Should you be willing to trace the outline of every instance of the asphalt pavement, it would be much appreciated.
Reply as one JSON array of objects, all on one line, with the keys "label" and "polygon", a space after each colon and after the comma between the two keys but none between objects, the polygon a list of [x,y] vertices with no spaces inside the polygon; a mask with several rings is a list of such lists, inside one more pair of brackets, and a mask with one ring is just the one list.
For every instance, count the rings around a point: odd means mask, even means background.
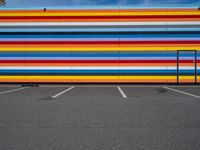
[{"label": "asphalt pavement", "polygon": [[38,87],[21,87],[21,85],[0,85],[0,150],[200,150],[200,86],[195,86],[141,85],[110,85],[41,85]]}]

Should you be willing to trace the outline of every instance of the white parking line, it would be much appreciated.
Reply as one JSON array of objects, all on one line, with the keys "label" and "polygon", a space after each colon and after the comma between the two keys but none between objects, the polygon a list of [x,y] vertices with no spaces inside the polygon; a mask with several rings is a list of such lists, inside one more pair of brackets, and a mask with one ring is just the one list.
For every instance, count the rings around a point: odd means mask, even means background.
[{"label": "white parking line", "polygon": [[163,87],[163,88],[176,92],[190,96],[194,97],[199,99],[200,97],[200,96],[192,94],[178,90],[171,88],[167,87]]},{"label": "white parking line", "polygon": [[73,86],[69,88],[51,97],[52,99],[53,97],[53,99],[58,97],[59,96],[69,91],[75,87]]},{"label": "white parking line", "polygon": [[19,91],[30,87],[21,87],[23,88],[19,88],[7,91],[1,92],[0,91],[0,95],[12,92],[17,91]]},{"label": "white parking line", "polygon": [[117,88],[121,94],[123,98],[127,98],[126,94],[124,93],[122,89],[118,86],[117,87]]}]

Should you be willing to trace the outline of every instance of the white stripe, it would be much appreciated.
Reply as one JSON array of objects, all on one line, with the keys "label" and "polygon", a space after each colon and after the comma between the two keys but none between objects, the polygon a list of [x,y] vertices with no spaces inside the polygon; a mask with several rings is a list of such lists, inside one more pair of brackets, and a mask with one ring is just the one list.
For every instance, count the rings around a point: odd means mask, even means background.
[{"label": "white stripe", "polygon": [[21,87],[23,88],[19,88],[7,91],[1,92],[0,91],[0,95],[12,92],[22,90],[30,87]]},{"label": "white stripe", "polygon": [[200,96],[199,96],[185,92],[171,88],[167,87],[162,87],[164,88],[175,92],[183,94],[194,97],[199,99],[200,97]]},{"label": "white stripe", "polygon": [[[173,69],[171,70],[175,69],[176,71],[177,67],[175,66],[149,66],[151,67],[145,66],[94,66],[96,67],[92,66],[87,66],[85,67],[81,66],[59,67],[47,67],[49,66],[41,67],[24,66],[9,67],[11,66],[2,66],[1,68],[0,66],[0,70],[10,70],[14,69],[18,70],[22,69],[27,70],[34,70],[32,69],[39,70],[72,70],[70,69],[81,70],[81,69],[90,70],[102,69],[109,70],[114,69],[112,70],[118,69],[123,70],[130,69],[134,70],[135,69],[140,70],[151,69],[149,70],[154,69],[160,70]],[[180,66],[179,69],[184,69],[186,70],[190,69],[194,69],[194,66]],[[200,67],[197,67],[197,69],[200,69]]]},{"label": "white stripe", "polygon": [[69,67],[38,67],[24,66],[16,67],[12,67],[6,66],[8,67],[0,67],[0,70],[6,69],[10,70],[15,69],[19,70],[17,69],[21,70],[20,69],[30,70],[34,69],[41,70],[47,69],[48,71],[48,69],[53,70],[65,69],[69,69],[69,70],[73,68]]},{"label": "white stripe", "polygon": [[127,96],[126,95],[120,87],[119,85],[118,87],[117,87],[123,98],[127,98]]},{"label": "white stripe", "polygon": [[56,98],[61,95],[74,88],[74,86],[73,86],[69,88],[51,97],[52,98],[54,98],[52,99]]},{"label": "white stripe", "polygon": [[112,26],[117,25],[199,25],[200,23],[199,21],[192,21],[188,22],[70,22],[50,22],[46,23],[34,22],[28,23],[30,22],[22,23],[0,23],[0,26],[85,26],[102,25],[108,25]]}]

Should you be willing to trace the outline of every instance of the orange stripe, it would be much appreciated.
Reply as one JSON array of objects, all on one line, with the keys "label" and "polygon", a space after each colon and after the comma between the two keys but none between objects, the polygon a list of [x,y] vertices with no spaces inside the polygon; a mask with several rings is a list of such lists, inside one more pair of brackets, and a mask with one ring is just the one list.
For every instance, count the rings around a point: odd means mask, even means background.
[{"label": "orange stripe", "polygon": [[132,82],[139,83],[137,82],[144,83],[148,83],[152,82],[157,83],[162,83],[162,82],[166,83],[167,81],[167,79],[120,79],[120,82],[126,82],[131,83]]},{"label": "orange stripe", "polygon": [[19,82],[25,82],[24,79],[8,79],[10,80],[6,79],[0,79],[1,84],[2,83],[6,82],[10,83]]},{"label": "orange stripe", "polygon": [[147,22],[166,21],[177,21],[175,22],[180,21],[200,21],[200,18],[182,18],[178,19],[180,18],[172,19],[163,18],[161,19],[100,19],[96,20],[92,19],[66,19],[68,20],[64,19],[33,19],[35,20],[31,19],[11,19],[5,20],[7,19],[1,19],[0,22],[138,22],[142,21]]},{"label": "orange stripe", "polygon": [[[73,82],[77,83],[80,82],[85,83],[90,82],[88,83],[96,82],[100,82],[98,83],[105,82],[110,83],[115,82],[113,83],[118,82],[118,83],[121,82],[126,82],[131,83],[131,82],[135,83],[133,82],[138,83],[138,82],[145,83],[152,83],[150,82],[159,83],[165,83],[168,81],[166,80],[117,80],[117,79],[115,80],[111,79],[113,80],[108,79],[110,80],[85,80],[86,79],[82,80],[76,80],[64,79],[66,80],[60,79],[62,80],[56,79],[52,80],[48,79],[47,80],[41,79],[8,79],[10,80],[4,79],[6,80],[0,80],[0,82],[50,82],[54,83],[59,82]],[[176,82],[175,80],[174,82]]]},{"label": "orange stripe", "polygon": [[179,79],[179,82],[182,83],[194,83],[195,81],[195,76],[194,79]]}]

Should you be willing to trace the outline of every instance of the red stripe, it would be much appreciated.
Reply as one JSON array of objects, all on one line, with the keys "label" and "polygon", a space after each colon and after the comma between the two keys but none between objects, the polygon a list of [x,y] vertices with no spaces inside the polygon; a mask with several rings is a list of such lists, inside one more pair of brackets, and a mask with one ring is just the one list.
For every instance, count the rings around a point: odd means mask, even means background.
[{"label": "red stripe", "polygon": [[15,45],[20,44],[18,45],[23,44],[200,44],[200,41],[198,40],[194,41],[0,41],[0,44],[17,44]]},{"label": "red stripe", "polygon": [[143,15],[141,16],[1,16],[0,19],[149,19],[147,18],[151,19],[155,18],[159,19],[164,18],[200,18],[200,16],[198,15],[166,15],[162,16],[156,15],[151,15],[147,16]]},{"label": "red stripe", "polygon": [[[178,61],[174,60],[0,60],[0,63],[175,63]],[[193,63],[193,60],[179,60],[180,63]],[[196,61],[199,63],[200,63],[200,60]]]}]

